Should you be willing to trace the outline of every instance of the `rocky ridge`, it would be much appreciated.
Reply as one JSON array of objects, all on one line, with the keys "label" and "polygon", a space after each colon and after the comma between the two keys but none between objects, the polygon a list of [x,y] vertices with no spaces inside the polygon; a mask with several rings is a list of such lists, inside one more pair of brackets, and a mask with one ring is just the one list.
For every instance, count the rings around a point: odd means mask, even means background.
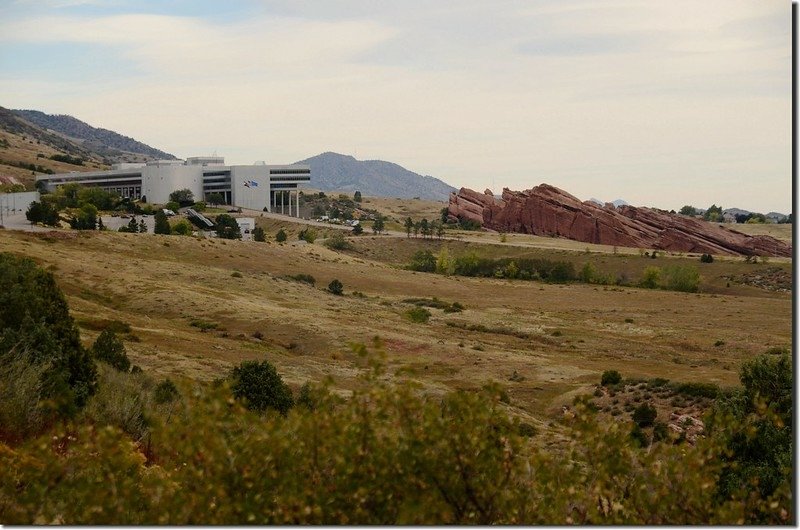
[{"label": "rocky ridge", "polygon": [[676,252],[691,252],[724,255],[749,255],[791,257],[792,249],[790,245],[769,236],[750,236],[720,225],[651,208],[622,205],[617,207],[610,203],[600,205],[592,201],[583,201],[560,189],[546,183],[528,190],[514,191],[504,188],[501,199],[496,198],[490,189],[482,193],[465,188],[451,194],[448,206],[448,217],[453,220],[460,218],[479,222],[485,228],[500,231],[559,237],[590,243],[662,250]]}]

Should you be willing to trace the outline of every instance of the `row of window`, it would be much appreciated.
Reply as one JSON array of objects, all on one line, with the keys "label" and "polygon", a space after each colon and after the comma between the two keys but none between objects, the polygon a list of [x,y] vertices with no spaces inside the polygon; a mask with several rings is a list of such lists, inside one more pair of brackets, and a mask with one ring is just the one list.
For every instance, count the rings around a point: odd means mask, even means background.
[{"label": "row of window", "polygon": [[271,169],[270,172],[271,175],[284,175],[301,174],[310,175],[310,169]]}]

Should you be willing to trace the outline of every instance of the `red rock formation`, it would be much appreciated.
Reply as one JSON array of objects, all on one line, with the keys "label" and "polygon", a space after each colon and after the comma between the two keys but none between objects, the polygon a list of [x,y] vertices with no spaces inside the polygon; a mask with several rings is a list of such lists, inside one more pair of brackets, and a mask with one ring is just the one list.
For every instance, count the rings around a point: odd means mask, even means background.
[{"label": "red rock formation", "polygon": [[558,236],[589,243],[655,249],[668,251],[736,255],[760,255],[790,257],[793,253],[790,245],[769,236],[750,236],[724,227],[720,225],[651,208],[624,205],[617,208],[608,202],[604,207],[591,201],[582,202],[575,197],[553,186],[544,184],[518,193],[504,188],[501,200],[495,198],[489,189],[482,194],[465,188],[450,196],[448,211],[450,219],[464,218],[480,222],[483,227],[499,231],[525,233],[544,236]]}]

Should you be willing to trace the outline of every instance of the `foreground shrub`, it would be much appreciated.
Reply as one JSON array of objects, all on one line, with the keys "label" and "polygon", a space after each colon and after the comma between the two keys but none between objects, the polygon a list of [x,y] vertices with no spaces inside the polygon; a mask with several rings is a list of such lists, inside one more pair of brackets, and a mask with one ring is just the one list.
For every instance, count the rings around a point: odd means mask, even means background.
[{"label": "foreground shrub", "polygon": [[285,415],[294,403],[291,391],[271,364],[267,361],[258,362],[254,361],[245,361],[232,370],[232,389],[234,396],[244,401],[249,409],[260,412],[269,408],[274,409]]},{"label": "foreground shrub", "polygon": [[[557,450],[528,443],[519,433],[531,431],[509,417],[497,385],[486,385],[486,390],[427,396],[412,385],[387,383],[379,358],[364,356],[366,348],[356,347],[363,376],[347,400],[319,386],[308,387],[314,406],[292,408],[287,415],[259,415],[231,399],[227,385],[197,386],[179,406],[179,421],[155,418],[147,443],[134,444],[119,428],[68,425],[15,448],[0,446],[0,518],[4,523],[203,524],[495,524],[524,525],[600,524],[609,525],[793,523],[790,480],[782,481],[767,498],[747,484],[723,496],[716,487],[726,468],[727,437],[700,437],[695,445],[655,443],[644,451],[631,437],[629,426],[619,422],[600,423],[579,404],[572,419],[565,419],[558,427],[565,435]],[[769,418],[755,409],[742,415],[749,427]],[[721,416],[714,427],[723,433],[734,432],[735,425]],[[767,365],[766,371],[781,374],[782,366]]]},{"label": "foreground shrub", "polygon": [[124,373],[109,365],[103,363],[98,366],[98,372],[100,384],[98,392],[89,402],[83,413],[84,419],[98,426],[113,426],[128,434],[133,441],[141,441],[148,432],[149,422],[146,412],[152,408],[152,382],[142,373],[134,374]]},{"label": "foreground shrub", "polygon": [[65,299],[52,274],[40,268],[30,259],[17,257],[8,253],[0,253],[0,365],[18,363],[40,366],[32,370],[40,373],[42,397],[50,400],[64,414],[71,414],[84,405],[97,388],[95,364],[81,344],[78,330],[71,316]]},{"label": "foreground shrub", "polygon": [[652,426],[657,416],[657,412],[654,406],[647,403],[643,403],[635,409],[632,415],[633,420],[637,426],[642,428]]}]

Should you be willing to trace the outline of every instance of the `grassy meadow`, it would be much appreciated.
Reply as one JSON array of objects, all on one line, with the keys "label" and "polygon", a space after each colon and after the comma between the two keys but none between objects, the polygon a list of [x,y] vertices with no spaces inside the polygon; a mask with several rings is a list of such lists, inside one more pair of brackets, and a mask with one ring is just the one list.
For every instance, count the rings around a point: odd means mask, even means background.
[{"label": "grassy meadow", "polygon": [[[627,378],[664,378],[680,382],[708,382],[724,386],[737,385],[740,364],[771,347],[791,347],[791,294],[726,279],[758,276],[761,270],[791,276],[791,264],[785,259],[753,264],[727,257],[705,265],[695,256],[661,256],[654,260],[621,248],[617,254],[574,249],[514,245],[515,237],[501,244],[476,242],[499,235],[477,234],[475,240],[437,241],[391,236],[352,237],[355,249],[338,253],[323,246],[324,228],[313,245],[297,241],[298,223],[265,217],[258,220],[268,233],[267,243],[138,234],[56,231],[48,233],[0,232],[1,250],[31,257],[54,274],[65,294],[87,347],[112,320],[130,324],[125,344],[132,362],[153,375],[210,381],[222,377],[243,360],[268,358],[292,389],[333,376],[335,391],[347,394],[359,385],[357,359],[349,345],[354,342],[369,343],[375,335],[383,339],[390,375],[397,380],[414,380],[433,396],[455,389],[477,389],[494,380],[507,392],[512,413],[547,431],[556,428],[551,420],[577,395],[592,392],[604,370],[617,369]],[[701,274],[700,293],[685,293],[625,287],[447,276],[403,270],[414,251],[427,248],[437,253],[444,245],[452,255],[470,251],[486,257],[539,257],[573,262],[577,271],[588,260],[602,272],[623,273],[635,279],[644,267],[678,262],[697,266]],[[435,298],[450,304],[457,301],[465,310],[451,313],[433,307],[428,323],[413,322],[407,312],[415,307],[409,298]],[[335,296],[325,289],[334,278],[344,283],[344,296]],[[274,235],[281,227],[290,234],[286,244],[274,243]],[[299,273],[314,276],[315,285],[288,278]]]}]

